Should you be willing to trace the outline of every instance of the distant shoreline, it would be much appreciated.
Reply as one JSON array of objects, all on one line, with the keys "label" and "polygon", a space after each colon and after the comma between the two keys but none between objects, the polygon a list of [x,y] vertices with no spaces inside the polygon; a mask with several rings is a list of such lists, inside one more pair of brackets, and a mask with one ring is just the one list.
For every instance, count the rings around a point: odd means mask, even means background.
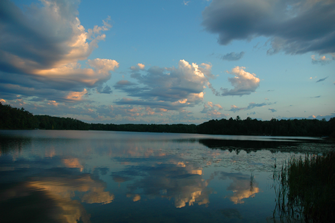
[{"label": "distant shoreline", "polygon": [[193,124],[105,124],[86,123],[76,119],[70,118],[55,117],[46,115],[34,115],[23,108],[20,109],[11,107],[10,105],[4,105],[0,103],[0,129],[7,130],[31,130],[35,129],[48,130],[91,130],[114,131],[148,132],[157,133],[185,133],[219,135],[244,135],[267,136],[301,136],[322,137],[335,139],[335,116],[328,121],[324,120],[308,119],[281,120],[273,119],[269,121],[262,121],[255,119],[247,118],[243,120],[238,116],[234,119],[210,120],[199,125]]}]

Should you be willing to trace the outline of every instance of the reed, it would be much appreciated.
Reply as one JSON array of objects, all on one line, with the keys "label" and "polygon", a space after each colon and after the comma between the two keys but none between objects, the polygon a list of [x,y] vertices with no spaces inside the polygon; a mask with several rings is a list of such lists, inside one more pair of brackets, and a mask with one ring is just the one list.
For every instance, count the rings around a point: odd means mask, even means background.
[{"label": "reed", "polygon": [[279,183],[278,188],[274,188],[277,196],[276,201],[276,207],[274,213],[274,217],[278,214],[282,222],[294,222],[298,221],[305,222],[335,222],[335,152],[331,152],[323,155],[306,155],[297,159],[293,158],[283,165],[279,174],[274,174],[274,178]]}]

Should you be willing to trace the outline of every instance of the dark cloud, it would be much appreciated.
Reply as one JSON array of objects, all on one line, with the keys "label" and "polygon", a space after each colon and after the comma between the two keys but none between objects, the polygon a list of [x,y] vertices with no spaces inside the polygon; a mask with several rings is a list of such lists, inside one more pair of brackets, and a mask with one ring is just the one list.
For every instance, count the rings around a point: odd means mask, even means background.
[{"label": "dark cloud", "polygon": [[238,53],[232,52],[225,55],[220,58],[223,60],[232,61],[236,61],[241,59],[244,56],[245,52],[241,51],[243,52]]},{"label": "dark cloud", "polygon": [[247,113],[247,115],[255,115],[257,113],[255,112],[250,112],[252,113]]},{"label": "dark cloud", "polygon": [[[236,112],[242,110],[250,110],[256,107],[265,107],[263,106],[274,104],[272,103],[256,103],[252,102],[246,107],[244,107],[240,108],[234,105],[232,105],[230,110],[227,111],[231,111],[235,113]],[[251,112],[250,114],[252,114]]]},{"label": "dark cloud", "polygon": [[286,53],[291,54],[301,54],[309,52],[316,52],[320,54],[335,53],[335,14],[335,2],[331,0],[312,1],[296,0],[269,1],[267,0],[251,1],[237,0],[233,1],[227,0],[213,0],[209,6],[205,8],[202,14],[203,18],[202,24],[208,32],[219,34],[218,44],[226,45],[235,40],[248,40],[260,36],[270,37],[272,48],[268,50],[269,55],[282,50]]},{"label": "dark cloud", "polygon": [[327,77],[317,80],[316,83],[324,81],[329,77],[327,75]]},{"label": "dark cloud", "polygon": [[109,87],[111,86],[106,85],[103,87],[101,86],[97,88],[97,91],[100,93],[107,94],[111,94],[113,92],[111,88]]},{"label": "dark cloud", "polygon": [[277,112],[277,110],[271,108],[267,109],[270,110],[272,112]]}]

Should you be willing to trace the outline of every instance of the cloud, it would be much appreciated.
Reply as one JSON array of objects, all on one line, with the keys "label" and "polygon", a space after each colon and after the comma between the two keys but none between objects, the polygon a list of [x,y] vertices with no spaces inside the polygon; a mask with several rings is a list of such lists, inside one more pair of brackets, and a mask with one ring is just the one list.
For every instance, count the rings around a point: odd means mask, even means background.
[{"label": "cloud", "polygon": [[267,109],[270,110],[272,112],[277,112],[277,110],[271,108]]},{"label": "cloud", "polygon": [[183,4],[186,6],[191,2],[189,1],[183,1]]},{"label": "cloud", "polygon": [[106,85],[103,87],[101,86],[97,88],[97,92],[104,94],[111,94],[113,92],[110,86]]},{"label": "cloud", "polygon": [[326,58],[326,56],[323,56],[317,59],[316,60],[315,55],[311,55],[312,63],[315,64],[320,64],[324,65],[330,62],[332,59]]},{"label": "cloud", "polygon": [[134,71],[143,70],[144,70],[145,66],[144,64],[139,63],[135,66],[131,66],[131,68],[130,69]]},{"label": "cloud", "polygon": [[233,68],[231,72],[226,71],[228,73],[236,76],[232,78],[228,78],[229,82],[231,83],[234,88],[230,90],[221,88],[222,93],[220,94],[223,96],[232,96],[237,95],[241,96],[244,95],[248,95],[255,91],[258,87],[259,85],[260,79],[256,77],[256,74],[252,74],[248,72],[244,71],[245,67],[241,67],[237,66]]},{"label": "cloud", "polygon": [[236,61],[241,59],[244,56],[245,52],[241,51],[243,52],[238,53],[232,52],[225,55],[220,58],[223,60],[232,61]]},{"label": "cloud", "polygon": [[[230,110],[227,111],[237,112],[241,110],[250,110],[256,107],[265,107],[263,106],[274,104],[272,103],[256,103],[252,102],[246,107],[244,107],[240,108],[235,105],[232,105]],[[250,114],[252,114],[251,112]]]},{"label": "cloud", "polygon": [[84,91],[80,92],[70,92],[66,97],[66,99],[75,101],[79,101],[83,99],[82,98],[87,92],[87,91],[85,88]]},{"label": "cloud", "polygon": [[191,107],[203,101],[205,85],[208,85],[208,78],[212,77],[211,70],[211,65],[203,63],[199,65],[194,63],[191,64],[184,60],[180,60],[177,68],[173,67],[163,68],[155,66],[145,70],[135,69],[135,67],[131,67],[131,77],[137,81],[137,84],[126,80],[119,81],[114,87],[119,90],[126,92],[129,96],[137,99],[129,98],[120,99],[114,103],[122,105],[137,105],[148,106],[156,108],[161,108],[171,110],[180,110],[185,107]]},{"label": "cloud", "polygon": [[[11,91],[5,91],[12,86],[20,90],[23,96],[30,96],[42,91],[55,90],[54,94],[58,94],[58,97],[63,97],[72,91],[80,92],[87,88],[92,88],[99,87],[111,77],[111,72],[118,68],[118,62],[110,59],[102,59],[98,58],[87,61],[85,67],[78,63],[79,60],[86,60],[93,50],[98,47],[98,42],[105,39],[106,35],[101,32],[109,30],[111,26],[108,22],[109,18],[103,22],[103,26],[96,26],[92,29],[86,30],[80,23],[77,10],[79,1],[64,1],[48,0],[42,1],[41,5],[34,5],[27,7],[24,12],[13,3],[7,0],[0,1],[0,13],[3,17],[0,21],[0,32],[5,34],[1,36],[0,47],[0,65],[1,93],[10,96]],[[45,95],[41,93],[36,96],[53,100],[55,98],[48,98],[48,94]]]},{"label": "cloud", "polygon": [[283,51],[288,54],[301,54],[309,52],[315,52],[321,54],[334,53],[335,51],[335,17],[334,11],[335,7],[335,2],[330,0],[311,1],[299,0],[290,1],[292,0],[275,1],[261,0],[253,1],[237,0],[233,1],[227,0],[213,0],[209,6],[202,11],[203,20],[202,24],[208,32],[217,34],[219,35],[218,42],[222,45],[226,45],[235,40],[249,40],[261,36],[268,37],[271,42],[272,48],[268,50],[269,55],[279,51]]},{"label": "cloud", "polygon": [[217,118],[225,117],[226,116],[230,114],[224,114],[221,112],[219,111],[223,110],[222,106],[219,104],[213,104],[212,102],[208,102],[204,104],[204,107],[201,113],[205,113],[208,117]]},{"label": "cloud", "polygon": [[235,112],[246,109],[244,108],[239,108],[235,105],[232,105],[230,110],[228,111],[231,111],[235,113]]},{"label": "cloud", "polygon": [[327,77],[317,80],[316,83],[324,81],[329,77],[327,75]]}]

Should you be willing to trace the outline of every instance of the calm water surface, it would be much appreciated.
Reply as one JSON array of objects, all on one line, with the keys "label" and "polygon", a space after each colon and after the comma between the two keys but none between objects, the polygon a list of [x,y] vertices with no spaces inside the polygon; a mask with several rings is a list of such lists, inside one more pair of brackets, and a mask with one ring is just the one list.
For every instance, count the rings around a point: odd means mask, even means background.
[{"label": "calm water surface", "polygon": [[45,131],[41,130],[25,131],[7,131],[1,130],[0,138],[0,222],[173,222],[275,222],[279,219],[274,213],[276,202],[276,187],[273,177],[284,162],[293,156],[297,157],[305,153],[319,153],[335,149],[334,145],[328,144],[318,138],[239,136],[218,136],[208,135],[118,132],[86,131]]}]

